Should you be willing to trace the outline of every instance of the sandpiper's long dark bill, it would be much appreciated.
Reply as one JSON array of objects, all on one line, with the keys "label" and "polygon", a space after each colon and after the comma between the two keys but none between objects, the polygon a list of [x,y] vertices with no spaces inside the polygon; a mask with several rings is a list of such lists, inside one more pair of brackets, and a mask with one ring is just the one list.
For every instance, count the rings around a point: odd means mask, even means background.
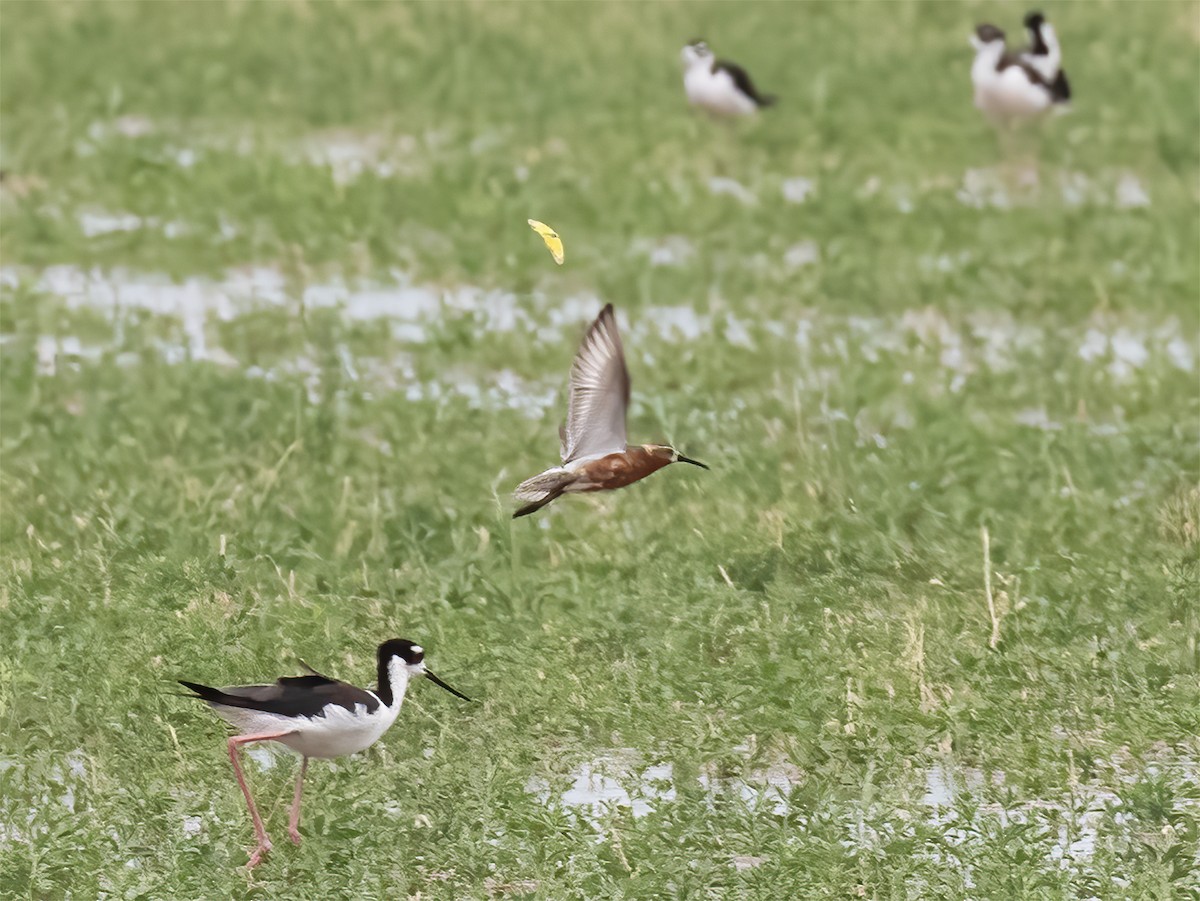
[{"label": "sandpiper's long dark bill", "polygon": [[699,107],[716,116],[727,117],[747,116],[775,103],[776,97],[759,92],[746,70],[735,63],[717,59],[704,40],[697,39],[685,45],[681,52],[681,59],[684,69],[684,81],[685,93],[690,104]]},{"label": "sandpiper's long dark bill", "polygon": [[674,462],[683,462],[708,469],[705,464],[680,454],[674,448],[664,445],[627,445],[626,416],[630,398],[630,382],[613,308],[608,303],[589,328],[576,355],[571,369],[567,421],[560,429],[562,466],[552,468],[521,483],[514,491],[515,498],[525,504],[513,514],[513,518],[531,514],[566,493],[599,491],[624,487]]},{"label": "sandpiper's long dark bill", "polygon": [[463,700],[470,699],[435,676],[424,664],[424,648],[406,639],[392,639],[381,644],[377,651],[377,687],[372,691],[324,676],[308,667],[309,675],[279,678],[274,684],[216,688],[179,680],[239,732],[228,740],[228,752],[254,824],[257,843],[247,866],[256,867],[272,847],[238,761],[238,746],[261,741],[276,741],[302,754],[289,823],[289,835],[294,843],[300,844],[299,822],[302,786],[309,758],[332,758],[362,751],[381,737],[396,720],[411,679],[423,676]]},{"label": "sandpiper's long dark bill", "polygon": [[[1066,104],[1070,97],[1070,89],[1060,65],[1061,55],[1057,48],[1057,41],[1041,14],[1032,14],[1027,19],[1035,46],[1026,52],[1009,52],[1004,31],[990,23],[979,25],[970,39],[976,54],[971,70],[975,106],[994,124],[1004,126],[1037,120],[1056,105]],[[1038,52],[1039,46],[1048,49],[1045,54]],[[1055,52],[1048,51],[1052,40]]]}]

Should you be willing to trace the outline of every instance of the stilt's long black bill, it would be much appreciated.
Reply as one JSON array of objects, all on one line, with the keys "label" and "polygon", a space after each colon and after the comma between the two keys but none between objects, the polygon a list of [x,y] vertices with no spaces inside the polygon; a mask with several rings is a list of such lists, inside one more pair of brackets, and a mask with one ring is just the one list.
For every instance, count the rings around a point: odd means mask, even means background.
[{"label": "stilt's long black bill", "polygon": [[465,695],[450,686],[427,669],[424,669],[424,676],[432,682],[457,697],[466,701],[471,701],[471,699]]},{"label": "stilt's long black bill", "polygon": [[711,468],[705,464],[693,459],[681,455],[677,455],[677,461],[688,463],[699,467],[708,470]]}]

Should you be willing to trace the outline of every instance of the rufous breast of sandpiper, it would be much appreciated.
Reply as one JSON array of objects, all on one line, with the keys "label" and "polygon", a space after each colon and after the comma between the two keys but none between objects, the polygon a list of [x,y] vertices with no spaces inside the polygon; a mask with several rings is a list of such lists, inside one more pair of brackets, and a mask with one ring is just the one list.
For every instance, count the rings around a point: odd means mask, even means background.
[{"label": "rufous breast of sandpiper", "polygon": [[560,431],[562,464],[520,483],[514,491],[514,497],[523,504],[512,516],[517,518],[537,511],[565,493],[588,492],[621,488],[641,479],[672,463],[683,462],[708,469],[706,465],[681,454],[671,446],[654,444],[627,445],[626,414],[630,399],[630,382],[613,307],[608,303],[589,328],[576,355],[571,369],[567,419]]}]

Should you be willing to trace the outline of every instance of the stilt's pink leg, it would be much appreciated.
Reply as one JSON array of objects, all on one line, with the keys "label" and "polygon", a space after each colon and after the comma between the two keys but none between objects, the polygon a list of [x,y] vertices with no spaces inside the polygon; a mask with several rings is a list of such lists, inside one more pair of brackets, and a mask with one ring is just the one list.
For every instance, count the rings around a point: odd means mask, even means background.
[{"label": "stilt's pink leg", "polygon": [[263,824],[240,766],[237,752],[238,746],[250,743],[277,739],[290,735],[292,731],[236,736],[229,739],[228,746],[231,761],[240,787],[244,795],[254,826],[258,844],[246,867],[252,868],[258,865],[270,850],[272,846]]},{"label": "stilt's pink leg", "polygon": [[295,845],[299,845],[301,841],[301,836],[298,830],[300,815],[303,780],[305,776],[309,758],[303,756],[301,766],[297,777],[292,808],[289,820],[289,836]]}]

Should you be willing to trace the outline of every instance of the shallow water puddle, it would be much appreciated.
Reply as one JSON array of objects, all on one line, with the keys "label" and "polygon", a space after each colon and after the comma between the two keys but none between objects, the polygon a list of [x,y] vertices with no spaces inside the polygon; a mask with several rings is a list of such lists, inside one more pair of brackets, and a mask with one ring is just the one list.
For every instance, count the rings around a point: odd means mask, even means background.
[{"label": "shallow water puddle", "polygon": [[112,212],[101,210],[86,210],[78,213],[77,220],[81,232],[88,238],[95,238],[115,234],[126,233],[143,230],[160,230],[165,238],[174,239],[187,234],[191,228],[187,223],[177,220],[164,222],[154,217],[144,217],[129,213]]},{"label": "shallow water puddle", "polygon": [[758,196],[752,191],[737,180],[722,176],[713,176],[708,183],[709,193],[715,196],[728,196],[733,198],[744,205],[751,206],[758,204]]},{"label": "shallow water puddle", "polygon": [[785,252],[783,258],[783,264],[791,272],[819,263],[821,257],[819,245],[815,241],[807,240],[791,245]]},{"label": "shallow water puddle", "polygon": [[404,133],[371,132],[345,129],[333,129],[313,132],[293,139],[275,142],[264,141],[257,132],[229,131],[215,124],[208,126],[194,122],[156,121],[141,116],[127,115],[111,120],[98,120],[91,123],[84,138],[77,143],[76,150],[81,155],[92,155],[104,143],[145,138],[152,136],[177,137],[193,143],[169,147],[168,154],[181,168],[191,168],[205,151],[214,151],[248,157],[274,152],[292,164],[327,168],[336,184],[349,184],[366,173],[385,178],[397,175],[413,177],[427,170],[436,149],[446,143],[446,135],[433,130],[420,137]]},{"label": "shallow water puddle", "polygon": [[652,267],[677,267],[689,262],[695,255],[695,246],[688,238],[678,235],[669,235],[659,238],[639,238],[632,242],[631,249],[634,254],[645,256]]},{"label": "shallow water puddle", "polygon": [[[628,808],[635,818],[653,814],[657,803],[675,801],[677,796],[674,769],[671,763],[641,764],[641,755],[634,749],[626,748],[616,750],[582,763],[569,774],[570,787],[556,796],[546,780],[531,776],[524,789],[545,804],[578,810],[592,825],[596,825],[607,807]],[[801,778],[797,770],[781,765],[750,773],[746,779],[720,777],[711,773],[701,773],[696,783],[703,788],[711,804],[718,797],[736,797],[750,809],[762,807],[780,816],[789,812],[787,797],[792,787]]]},{"label": "shallow water puddle", "polygon": [[261,772],[269,772],[276,766],[278,753],[273,749],[265,746],[260,746],[246,749],[245,753],[249,757],[257,764],[258,768]]},{"label": "shallow water puddle", "polygon": [[[444,129],[432,129],[420,134],[346,129],[319,130],[277,141],[267,141],[255,132],[200,128],[194,123],[155,121],[142,116],[130,115],[92,122],[76,150],[82,155],[94,154],[102,143],[142,139],[151,136],[185,135],[195,144],[169,148],[169,155],[181,168],[190,168],[205,150],[250,157],[273,153],[290,164],[327,169],[335,182],[345,186],[366,175],[381,178],[423,176],[453,149],[474,157],[489,155],[513,141],[512,131],[505,129],[455,135]],[[1089,205],[1131,210],[1150,206],[1153,201],[1140,175],[1129,170],[1107,170],[1091,173],[1068,169],[1052,170],[1029,167],[1010,170],[994,166],[968,169],[960,175],[936,176],[917,186],[903,184],[885,185],[880,176],[871,176],[857,192],[860,199],[879,198],[904,214],[915,210],[914,195],[950,190],[961,204],[977,209],[1010,209],[1057,199],[1069,206]],[[757,191],[728,176],[713,176],[706,181],[709,195],[729,197],[748,207],[761,202]],[[787,204],[804,205],[818,193],[816,180],[805,176],[781,176],[778,198]],[[530,152],[536,156],[564,154],[565,145],[556,139]],[[529,167],[517,164],[513,173],[520,182],[529,178]],[[652,261],[652,265],[678,265]]]},{"label": "shallow water puddle", "polygon": [[[945,837],[950,844],[964,844],[977,834],[976,827],[989,817],[1004,827],[1016,824],[1041,826],[1054,837],[1047,854],[1053,860],[1087,858],[1094,853],[1103,820],[1111,811],[1118,826],[1127,819],[1122,813],[1113,811],[1123,803],[1115,792],[1098,786],[1076,786],[1069,796],[1061,800],[1029,799],[1006,805],[985,801],[988,782],[981,771],[969,768],[957,771],[939,762],[926,770],[926,790],[921,803],[932,810],[927,821],[945,827]],[[960,801],[965,801],[977,811],[973,818],[963,818],[955,808]],[[993,787],[1005,785],[1004,773],[994,773],[989,781]]]},{"label": "shallow water puddle", "polygon": [[[544,804],[579,809],[587,820],[596,826],[605,808],[611,806],[629,808],[635,817],[644,816],[654,811],[654,800],[674,800],[673,769],[670,763],[644,767],[634,776],[640,756],[635,749],[617,750],[581,764],[569,774],[571,786],[556,797],[547,781],[533,776],[526,782],[525,791],[536,796]],[[660,789],[660,784],[666,784],[668,788]]]},{"label": "shallow water puddle", "polygon": [[34,800],[34,804],[24,806],[11,795],[0,795],[0,845],[30,842],[33,836],[48,834],[49,826],[38,822],[40,813],[52,805],[60,806],[72,815],[77,812],[76,788],[83,787],[88,775],[88,759],[83,748],[77,748],[60,757],[54,757],[52,762],[42,770],[44,777],[39,783],[26,782],[28,761],[20,758],[0,758],[0,772],[10,776],[10,784],[14,790],[25,786],[27,798]]},{"label": "shallow water puddle", "polygon": [[440,379],[411,384],[404,390],[408,400],[436,400],[446,397],[464,398],[472,409],[511,409],[531,419],[540,419],[546,411],[562,403],[557,387],[537,386],[523,379],[509,369],[489,373],[483,381],[478,375],[463,371],[447,372]]},{"label": "shallow water puddle", "polygon": [[[233,367],[240,361],[210,341],[209,320],[229,322],[244,314],[271,308],[298,315],[310,309],[335,309],[348,321],[385,321],[396,341],[419,345],[428,339],[431,330],[450,322],[479,336],[520,331],[550,345],[573,341],[604,302],[594,294],[580,294],[552,300],[542,293],[527,295],[469,285],[442,286],[418,283],[396,270],[389,281],[350,281],[338,278],[296,287],[276,268],[251,267],[229,270],[222,279],[188,278],[177,282],[162,274],[92,269],[61,265],[31,273],[14,266],[0,267],[0,289],[12,290],[26,282],[35,292],[60,297],[69,310],[99,310],[115,322],[120,345],[125,311],[138,310],[178,320],[183,333],[183,343],[157,342],[155,346],[169,362],[200,360]],[[858,358],[873,364],[893,360],[918,372],[932,365],[951,374],[950,391],[961,391],[969,378],[982,371],[1011,372],[1043,357],[1051,347],[1075,346],[1077,360],[1104,370],[1117,383],[1127,382],[1139,371],[1156,364],[1191,373],[1200,350],[1176,319],[1153,320],[1133,314],[1096,314],[1083,326],[1050,327],[1023,322],[1004,312],[978,311],[951,318],[933,306],[874,316],[844,315],[799,308],[793,321],[733,315],[718,299],[705,311],[683,304],[648,307],[623,313],[622,328],[631,347],[717,340],[752,351],[767,343],[791,342],[805,354],[807,376],[820,375],[822,366]],[[410,371],[399,381],[388,373],[403,360],[356,359],[346,347],[341,354],[349,378],[435,397],[442,390],[531,411],[551,404],[551,388],[520,384],[514,373],[503,373],[486,393],[450,376],[416,388]],[[72,337],[37,337],[39,368],[49,375],[60,357],[88,359],[100,356],[104,348],[85,345]],[[313,361],[299,357],[251,374],[269,378],[295,372],[320,376]],[[796,265],[808,265],[820,253],[814,244],[794,247]],[[1047,427],[1035,414],[1022,414],[1025,424]],[[642,350],[642,361],[652,362],[651,350]]]},{"label": "shallow water puddle", "polygon": [[327,167],[336,183],[343,184],[351,183],[366,172],[385,178],[396,174],[396,165],[388,158],[386,142],[379,135],[362,135],[345,132],[310,137],[302,143],[299,157],[310,164]]},{"label": "shallow water puddle", "polygon": [[781,186],[781,193],[784,200],[792,204],[802,204],[815,194],[816,186],[813,180],[803,177],[792,177],[784,180]]},{"label": "shallow water puddle", "polygon": [[[986,775],[979,769],[955,767],[951,762],[938,762],[918,774],[920,788],[910,804],[884,808],[877,802],[821,802],[821,813],[843,824],[846,846],[872,853],[899,835],[914,837],[917,822],[939,827],[949,847],[987,841],[990,826],[1031,825],[1045,836],[1042,844],[1048,861],[1086,861],[1094,853],[1107,817],[1118,828],[1130,822],[1118,792],[1100,784],[1075,784],[1059,798],[1017,797],[1001,771]],[[530,777],[524,789],[545,805],[574,811],[599,832],[605,812],[623,808],[637,818],[653,815],[659,805],[677,801],[677,782],[672,764],[662,762],[646,765],[636,749],[622,748],[602,754],[580,764],[567,775],[568,788],[554,792],[546,779]],[[792,789],[807,777],[785,760],[751,770],[743,777],[719,777],[708,771],[697,778],[711,812],[717,799],[735,799],[750,811],[777,816],[798,816],[802,825],[811,811],[795,810],[790,801]],[[1181,783],[1197,784],[1197,763],[1184,755],[1163,766]],[[1144,777],[1145,773],[1112,769],[1118,784],[1130,784]],[[1181,793],[1174,802],[1176,807],[1197,806]],[[992,799],[1006,791],[1010,800],[1002,804]],[[946,849],[921,852],[947,858]]]},{"label": "shallow water puddle", "polygon": [[575,772],[573,786],[561,795],[561,804],[570,807],[586,807],[598,808],[610,803],[620,806],[630,807],[634,816],[643,816],[653,811],[652,800],[673,800],[676,792],[672,786],[662,791],[656,787],[655,782],[673,782],[672,766],[668,764],[647,767],[639,776],[639,782],[633,798],[617,779],[605,775],[592,764],[584,764]]},{"label": "shallow water puddle", "polygon": [[[64,298],[69,309],[96,309],[116,315],[126,308],[180,318],[196,349],[203,350],[203,323],[210,314],[228,322],[240,313],[267,307],[306,309],[337,308],[350,320],[390,319],[398,323],[398,338],[417,340],[424,339],[423,323],[443,319],[450,313],[476,315],[487,331],[510,331],[533,324],[527,312],[521,308],[514,293],[465,285],[442,287],[418,284],[398,272],[392,284],[368,283],[353,285],[341,280],[309,284],[295,294],[282,272],[262,266],[231,270],[219,281],[194,276],[178,282],[158,273],[140,273],[117,269],[108,271],[63,265],[49,267],[31,278],[34,291]],[[16,266],[0,267],[0,287],[16,288],[27,275]]]},{"label": "shallow water puddle", "polygon": [[[955,193],[959,203],[977,209],[1008,209],[1041,203],[1053,188],[1043,188],[1043,174],[1035,167],[1027,167],[1011,172],[995,167],[967,169]],[[1051,175],[1060,201],[1068,206],[1094,206],[1127,209],[1151,206],[1151,199],[1139,176],[1131,171],[1104,171],[1093,175],[1073,170],[1061,170]]]}]

